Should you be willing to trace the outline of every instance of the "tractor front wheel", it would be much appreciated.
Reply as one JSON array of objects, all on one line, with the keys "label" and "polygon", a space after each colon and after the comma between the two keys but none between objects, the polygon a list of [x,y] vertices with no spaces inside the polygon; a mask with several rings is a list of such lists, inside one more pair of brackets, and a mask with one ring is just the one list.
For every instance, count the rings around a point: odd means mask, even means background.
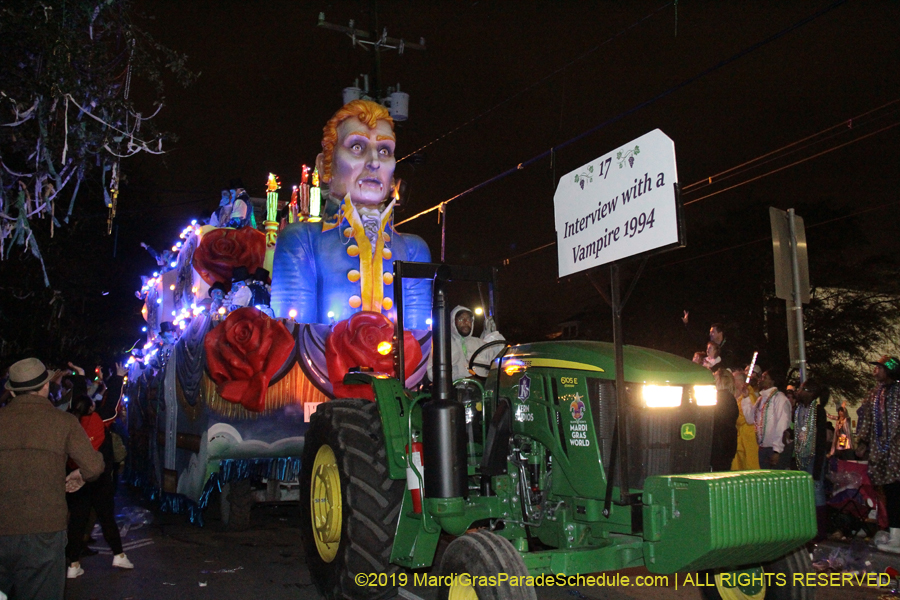
[{"label": "tractor front wheel", "polygon": [[[523,585],[528,572],[523,560],[510,541],[484,529],[454,539],[447,547],[440,565],[441,579],[442,584],[438,591],[437,600],[536,600],[535,587]],[[501,573],[510,576],[502,584],[496,578]],[[445,576],[452,576],[449,580]]]},{"label": "tractor front wheel", "polygon": [[[773,562],[740,571],[722,572],[715,572],[715,587],[707,587],[701,588],[704,600],[815,600],[815,586],[794,585],[794,574],[814,573],[809,554],[803,546]],[[763,581],[763,585],[758,584]]]},{"label": "tractor front wheel", "polygon": [[347,598],[362,600],[379,600],[396,596],[396,586],[363,587],[356,584],[355,575],[387,573],[389,577],[377,579],[390,583],[399,568],[389,561],[406,480],[391,480],[388,475],[387,456],[378,406],[366,400],[340,399],[322,404],[312,418],[305,440],[300,479],[301,530],[310,574],[319,591],[328,599]]}]

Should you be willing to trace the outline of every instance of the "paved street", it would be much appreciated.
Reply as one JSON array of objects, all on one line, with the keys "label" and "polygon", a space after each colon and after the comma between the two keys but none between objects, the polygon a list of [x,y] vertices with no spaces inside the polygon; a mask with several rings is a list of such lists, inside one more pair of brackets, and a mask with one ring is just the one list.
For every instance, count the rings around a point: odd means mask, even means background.
[{"label": "paved street", "polygon": [[[155,514],[152,524],[129,530],[123,540],[125,551],[136,566],[132,572],[112,568],[110,554],[100,554],[82,559],[85,575],[67,582],[66,599],[71,600],[133,600],[153,599],[164,600],[261,598],[302,600],[320,597],[312,585],[300,549],[297,505],[258,505],[252,512],[252,528],[245,532],[227,532],[211,510],[204,528],[190,524],[184,515]],[[117,501],[117,508],[140,504],[121,494]],[[94,547],[109,552],[99,533]]]},{"label": "paved street", "polygon": [[[200,528],[187,522],[186,516],[155,513],[151,524],[129,529],[123,540],[126,553],[136,566],[132,572],[112,568],[109,551],[99,534],[94,546],[101,554],[83,559],[84,576],[67,582],[66,599],[71,600],[212,600],[281,599],[304,600],[322,598],[311,583],[299,541],[299,518],[296,504],[258,505],[252,511],[251,530],[244,532],[227,532],[213,509],[206,512],[206,527]],[[678,590],[670,580],[669,586],[648,588],[626,587],[538,588],[538,597],[542,600],[625,600],[649,598],[664,600],[699,600],[700,594],[696,587],[683,585],[684,575],[680,575]],[[816,600],[875,600],[885,591],[843,587],[819,587]],[[434,600],[435,589],[410,587],[400,595],[405,600]],[[117,508],[141,506],[141,502],[125,495],[119,495]],[[886,554],[874,553],[871,568],[880,568],[891,560]],[[632,569],[621,572],[631,578],[648,573],[642,569]]]}]

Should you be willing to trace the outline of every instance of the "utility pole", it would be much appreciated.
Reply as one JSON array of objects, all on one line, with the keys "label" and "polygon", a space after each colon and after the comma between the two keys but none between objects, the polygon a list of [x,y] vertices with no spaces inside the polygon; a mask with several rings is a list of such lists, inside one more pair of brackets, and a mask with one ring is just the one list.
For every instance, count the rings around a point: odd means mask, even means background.
[{"label": "utility pole", "polygon": [[409,95],[400,91],[400,86],[383,88],[382,84],[383,80],[381,70],[381,52],[387,50],[395,50],[401,56],[406,49],[425,50],[425,39],[420,37],[418,43],[407,42],[402,38],[389,37],[385,26],[378,35],[380,26],[377,7],[377,0],[374,0],[373,5],[374,31],[358,29],[354,20],[350,20],[348,26],[344,26],[326,22],[324,12],[319,14],[318,26],[333,31],[345,34],[350,37],[352,46],[361,48],[366,51],[373,51],[373,71],[372,86],[370,91],[368,74],[361,74],[363,85],[360,89],[359,79],[356,80],[355,85],[344,89],[344,103],[360,98],[378,102],[387,107],[395,121],[402,121],[408,118]]}]

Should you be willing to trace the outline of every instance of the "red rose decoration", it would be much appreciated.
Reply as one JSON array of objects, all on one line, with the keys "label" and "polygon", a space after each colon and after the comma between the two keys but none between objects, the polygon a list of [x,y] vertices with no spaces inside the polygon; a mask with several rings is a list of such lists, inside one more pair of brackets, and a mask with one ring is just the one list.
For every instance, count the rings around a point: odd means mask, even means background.
[{"label": "red rose decoration", "polygon": [[[337,323],[326,340],[326,359],[329,377],[336,398],[363,398],[374,400],[373,389],[368,385],[345,385],[342,380],[351,367],[368,367],[378,372],[394,375],[393,355],[388,348],[387,354],[380,353],[378,347],[383,342],[391,344],[394,333],[394,324],[381,313],[364,311],[355,314],[347,320]],[[422,358],[421,348],[412,333],[405,331],[404,336],[404,360],[406,373],[412,373]]]},{"label": "red rose decoration", "polygon": [[266,248],[265,234],[250,227],[245,227],[237,230],[225,228],[215,229],[204,234],[193,256],[193,265],[204,281],[210,285],[218,282],[230,284],[232,279],[232,272],[235,267],[246,267],[249,273],[253,274],[264,263]]},{"label": "red rose decoration", "polygon": [[260,413],[265,407],[265,396],[270,380],[289,357],[294,344],[293,337],[279,321],[272,319],[254,307],[243,307],[230,313],[224,323],[209,331],[204,340],[208,368],[211,378],[217,385],[217,391],[224,399],[234,403],[239,403],[249,410]]}]

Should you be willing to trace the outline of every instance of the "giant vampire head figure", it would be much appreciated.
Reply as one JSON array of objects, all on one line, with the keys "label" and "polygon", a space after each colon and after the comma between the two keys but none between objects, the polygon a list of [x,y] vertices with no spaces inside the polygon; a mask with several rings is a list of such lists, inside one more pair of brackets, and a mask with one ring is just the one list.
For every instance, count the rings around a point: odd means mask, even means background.
[{"label": "giant vampire head figure", "polygon": [[316,163],[323,182],[328,184],[331,196],[340,202],[348,193],[353,204],[375,206],[381,204],[390,195],[396,161],[394,153],[396,140],[393,129],[393,122],[386,108],[374,102],[363,100],[354,100],[338,110],[325,126],[322,144],[323,151],[318,155]]}]

